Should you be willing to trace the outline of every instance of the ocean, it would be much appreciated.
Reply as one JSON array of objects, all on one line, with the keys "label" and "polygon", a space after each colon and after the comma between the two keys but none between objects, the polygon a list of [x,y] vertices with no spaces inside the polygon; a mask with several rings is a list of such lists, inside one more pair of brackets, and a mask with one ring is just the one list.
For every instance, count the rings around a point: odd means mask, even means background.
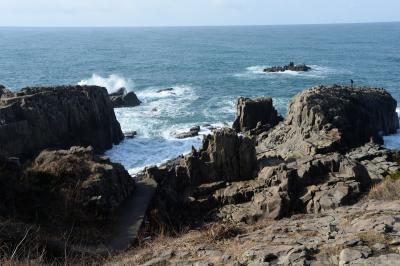
[{"label": "ocean", "polygon": [[[288,100],[302,89],[321,84],[349,84],[352,78],[357,86],[381,87],[388,90],[396,100],[400,101],[400,23],[276,26],[135,28],[0,28],[0,83],[14,90],[31,85],[88,84],[104,86],[111,92],[123,87],[134,91],[143,103],[139,107],[115,109],[123,131],[137,131],[138,135],[135,139],[127,139],[106,153],[113,160],[121,163],[133,174],[150,165],[159,163],[189,151],[192,146],[200,147],[202,136],[210,131],[202,127],[199,137],[181,140],[174,138],[175,133],[186,131],[192,126],[210,124],[217,127],[232,124],[235,113],[235,102],[238,97],[271,96],[278,111],[285,115]],[[304,73],[288,72],[267,74],[262,71],[265,66],[282,65],[290,62],[310,64],[312,71]],[[391,148],[400,148],[400,135],[385,137],[386,145]],[[164,88],[173,88],[174,91],[156,92]]]}]

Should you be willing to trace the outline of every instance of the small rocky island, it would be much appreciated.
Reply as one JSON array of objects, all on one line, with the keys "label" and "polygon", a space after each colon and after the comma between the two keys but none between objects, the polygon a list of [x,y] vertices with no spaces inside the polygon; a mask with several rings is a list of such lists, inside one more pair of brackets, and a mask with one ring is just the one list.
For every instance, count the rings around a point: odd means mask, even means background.
[{"label": "small rocky island", "polygon": [[295,65],[294,62],[290,62],[288,65],[280,66],[276,66],[265,68],[263,71],[267,73],[281,72],[288,71],[304,72],[312,70],[310,69],[312,68],[304,64]]},{"label": "small rocky island", "polygon": [[[115,265],[398,265],[400,258],[400,152],[382,148],[383,135],[395,133],[400,126],[396,110],[397,102],[384,89],[368,88],[353,88],[335,85],[314,87],[299,93],[290,101],[285,119],[278,114],[271,98],[238,98],[235,126],[218,129],[204,138],[202,147],[159,166],[149,167],[134,181],[124,168],[101,155],[102,151],[124,139],[105,88],[90,86],[75,86],[51,88],[28,88],[14,94],[2,87],[0,93],[0,229],[0,237],[5,248],[1,249],[1,262],[19,261],[32,264],[52,264],[56,262]],[[129,230],[116,233],[111,229],[121,221]],[[155,184],[148,190],[143,184]]]}]

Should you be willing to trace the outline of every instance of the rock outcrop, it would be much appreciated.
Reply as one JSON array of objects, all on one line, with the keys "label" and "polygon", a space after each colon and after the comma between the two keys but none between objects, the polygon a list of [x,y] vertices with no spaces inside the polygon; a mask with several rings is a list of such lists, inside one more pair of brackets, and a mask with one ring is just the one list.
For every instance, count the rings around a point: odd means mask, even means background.
[{"label": "rock outcrop", "polygon": [[75,145],[84,146],[93,146],[96,151],[101,152],[120,142],[123,138],[122,132],[113,110],[105,88],[94,86],[60,86],[56,87],[26,88],[16,93],[3,93],[0,99],[0,153],[8,157],[13,156],[24,158],[28,158],[46,148],[68,148]]},{"label": "rock outcrop", "polygon": [[178,139],[182,139],[194,137],[199,135],[200,130],[200,126],[195,126],[191,128],[190,127],[189,131],[180,133],[174,135],[174,137]]},{"label": "rock outcrop", "polygon": [[110,98],[113,108],[129,107],[133,107],[137,106],[141,104],[141,102],[133,91],[128,92],[127,93],[125,88],[120,88],[119,90],[113,93],[109,94]]},{"label": "rock outcrop", "polygon": [[[179,212],[179,220],[193,221],[208,220],[235,223],[251,223],[261,219],[278,219],[300,213],[323,213],[344,206],[354,204],[370,187],[372,183],[371,177],[382,176],[393,173],[399,169],[396,153],[384,150],[369,143],[372,139],[380,143],[383,134],[393,133],[398,127],[398,119],[395,111],[396,102],[386,91],[379,89],[363,89],[334,86],[313,88],[296,95],[289,105],[288,115],[283,123],[277,124],[280,119],[269,98],[251,99],[242,98],[238,100],[237,117],[234,126],[237,131],[249,133],[250,137],[239,137],[233,130],[225,129],[215,131],[214,135],[205,136],[202,150],[194,151],[172,167],[148,169],[148,176],[156,179],[159,184],[159,202],[170,202],[169,206],[179,206],[176,211],[169,209],[175,218]],[[257,165],[255,165],[254,144],[254,134],[256,142]],[[371,166],[371,162],[379,162],[375,168]],[[182,216],[182,209],[188,212]]]},{"label": "rock outcrop", "polygon": [[265,68],[263,71],[268,73],[273,72],[281,72],[288,71],[305,72],[311,70],[311,67],[308,66],[304,64],[296,65],[292,62],[291,61],[288,65],[280,66],[276,66]]},{"label": "rock outcrop", "polygon": [[175,229],[187,224],[195,223],[199,223],[209,218],[203,215],[211,210],[219,204],[212,196],[212,192],[225,186],[227,182],[242,180],[252,179],[255,173],[256,165],[256,155],[253,141],[247,137],[242,137],[237,135],[234,130],[227,128],[223,128],[216,130],[214,134],[206,136],[203,141],[203,146],[199,151],[193,150],[193,152],[187,156],[178,159],[162,167],[153,167],[147,169],[147,176],[157,181],[158,188],[152,209],[150,208],[149,215],[151,224],[161,224],[165,222],[164,226]]},{"label": "rock outcrop", "polygon": [[233,128],[238,132],[242,132],[251,131],[251,134],[255,134],[267,131],[276,125],[282,120],[283,120],[274,107],[272,98],[265,97],[261,98],[252,99],[248,98],[240,97],[237,102],[236,109],[236,118],[233,124]]},{"label": "rock outcrop", "polygon": [[284,122],[271,131],[268,136],[259,147],[260,152],[269,150],[276,154],[285,158],[294,157],[337,151],[343,152],[362,145],[371,141],[382,144],[384,135],[395,133],[399,126],[399,122],[396,110],[397,103],[389,93],[382,89],[360,88],[353,88],[341,86],[335,86],[329,87],[319,86],[304,91],[295,96],[290,102],[287,116]]},{"label": "rock outcrop", "polygon": [[93,148],[72,147],[68,150],[59,150],[53,151],[45,150],[38,155],[29,166],[23,169],[23,173],[20,179],[20,185],[15,188],[21,191],[25,191],[19,197],[18,201],[24,204],[24,206],[19,206],[17,211],[23,210],[23,215],[34,214],[44,219],[53,220],[57,218],[61,223],[62,220],[87,221],[99,221],[110,218],[110,214],[133,192],[135,184],[132,178],[124,168],[119,164],[110,162],[109,159],[94,155]]}]

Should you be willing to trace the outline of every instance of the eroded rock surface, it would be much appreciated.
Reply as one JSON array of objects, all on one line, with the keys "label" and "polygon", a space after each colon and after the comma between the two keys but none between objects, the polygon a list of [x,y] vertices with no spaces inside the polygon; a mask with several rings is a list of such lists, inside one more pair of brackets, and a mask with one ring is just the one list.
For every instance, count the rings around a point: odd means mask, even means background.
[{"label": "eroded rock surface", "polygon": [[3,161],[0,175],[5,174],[11,170],[16,173],[14,182],[11,188],[13,193],[19,196],[14,200],[16,213],[28,217],[39,217],[46,220],[52,221],[57,218],[58,222],[66,220],[81,221],[100,221],[111,217],[108,216],[134,191],[134,181],[122,165],[110,162],[107,158],[95,156],[93,148],[72,147],[68,150],[43,151],[28,166],[18,166],[9,161]]},{"label": "eroded rock surface", "polygon": [[113,108],[129,107],[133,107],[137,106],[141,104],[141,102],[133,91],[127,92],[125,88],[120,88],[119,90],[109,95]]},{"label": "eroded rock surface", "polygon": [[124,137],[111,105],[105,88],[94,86],[60,86],[58,87],[26,88],[16,93],[3,93],[0,99],[0,153],[8,157],[13,156],[24,158],[30,157],[47,148],[68,148],[75,145],[84,146],[93,146],[96,151],[101,152],[120,142]]},{"label": "eroded rock surface", "polygon": [[[240,233],[220,239],[208,238],[217,230],[212,227],[209,229],[192,231],[183,235],[178,239],[156,240],[156,244],[149,240],[148,246],[152,248],[136,249],[109,263],[107,265],[205,265],[313,265],[399,265],[400,213],[400,201],[372,201],[330,210],[322,214],[308,214],[271,222],[264,220],[257,224],[248,226],[239,224],[225,225]],[[226,228],[224,232],[229,232]]]},{"label": "eroded rock surface", "polygon": [[252,133],[253,134],[260,132],[267,131],[279,123],[282,119],[274,107],[272,99],[267,97],[252,99],[242,97],[238,99],[236,106],[236,118],[233,124],[233,128],[238,132],[254,131]]},{"label": "eroded rock surface", "polygon": [[341,86],[335,86],[329,87],[319,86],[301,92],[290,101],[287,115],[285,121],[272,130],[259,147],[260,152],[270,152],[284,158],[305,156],[335,151],[345,151],[362,145],[371,141],[379,144],[383,143],[382,135],[395,133],[399,126],[399,121],[396,111],[397,103],[389,93],[382,89],[360,88],[352,88]]}]

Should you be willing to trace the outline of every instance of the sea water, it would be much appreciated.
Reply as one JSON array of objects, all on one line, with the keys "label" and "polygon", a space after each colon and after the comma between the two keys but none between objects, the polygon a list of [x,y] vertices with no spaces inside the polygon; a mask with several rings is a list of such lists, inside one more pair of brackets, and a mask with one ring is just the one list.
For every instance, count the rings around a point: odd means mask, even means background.
[{"label": "sea water", "polygon": [[[139,107],[114,109],[123,131],[138,131],[136,139],[127,139],[106,153],[113,160],[121,163],[132,173],[139,171],[145,166],[156,164],[190,151],[192,146],[200,147],[202,135],[209,133],[205,123],[217,127],[231,125],[234,119],[236,99],[240,96],[252,97],[261,96],[271,96],[278,111],[285,115],[288,100],[303,89],[319,84],[349,84],[352,78],[357,86],[383,87],[388,90],[396,100],[400,100],[400,23],[279,26],[213,27],[147,28],[0,28],[0,83],[14,90],[31,85],[88,84],[104,86],[110,93],[121,87],[134,91],[142,102]],[[263,69],[267,66],[287,64],[291,61],[311,65],[312,71],[303,73],[287,71],[282,73],[264,73]],[[174,137],[176,133],[183,132],[196,125],[202,126],[200,136],[181,140]],[[387,147],[400,148],[400,137],[396,135],[385,137]],[[173,91],[156,92],[165,88],[173,88]]]}]

